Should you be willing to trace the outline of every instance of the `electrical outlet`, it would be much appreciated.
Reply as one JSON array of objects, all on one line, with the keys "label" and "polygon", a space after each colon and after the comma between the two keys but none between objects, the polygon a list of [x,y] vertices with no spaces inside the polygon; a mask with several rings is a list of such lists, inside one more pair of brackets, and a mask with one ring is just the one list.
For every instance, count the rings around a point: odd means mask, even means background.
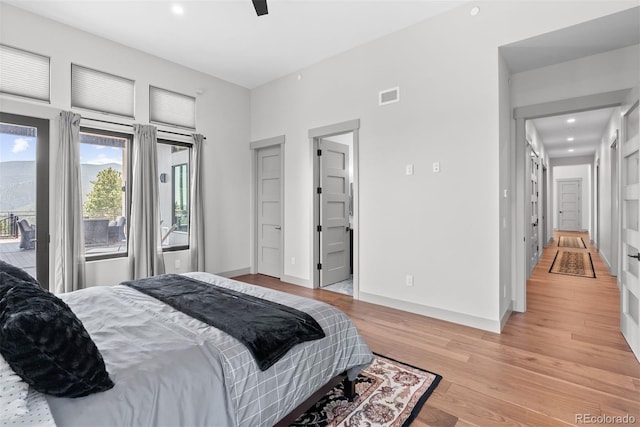
[{"label": "electrical outlet", "polygon": [[174,262],[175,269],[178,270],[181,268],[181,261],[180,259],[176,259]]},{"label": "electrical outlet", "polygon": [[407,164],[406,167],[406,175],[413,175],[414,173],[414,165],[412,164]]},{"label": "electrical outlet", "polygon": [[295,265],[296,261],[295,257],[291,257],[291,264],[294,265]]},{"label": "electrical outlet", "polygon": [[406,278],[406,286],[411,287],[414,285],[414,277],[411,275],[407,275]]},{"label": "electrical outlet", "polygon": [[435,173],[439,173],[440,171],[440,162],[434,162],[433,165],[433,172]]}]

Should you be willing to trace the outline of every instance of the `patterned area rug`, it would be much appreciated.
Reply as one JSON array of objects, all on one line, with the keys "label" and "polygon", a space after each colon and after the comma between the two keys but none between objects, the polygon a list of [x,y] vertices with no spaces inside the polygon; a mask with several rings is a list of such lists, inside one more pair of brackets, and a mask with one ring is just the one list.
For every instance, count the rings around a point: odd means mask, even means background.
[{"label": "patterned area rug", "polygon": [[571,275],[583,277],[594,278],[596,277],[590,253],[586,252],[576,252],[559,250],[557,252],[549,272],[553,273]]},{"label": "patterned area rug", "polygon": [[585,249],[586,245],[581,237],[569,236],[559,236],[559,240],[558,245],[560,247],[574,248],[581,249]]},{"label": "patterned area rug", "polygon": [[409,426],[441,379],[440,375],[429,372],[377,355],[374,362],[356,378],[356,397],[351,403],[344,397],[342,382],[328,393],[315,405],[297,419],[291,426],[313,426],[317,427],[332,426],[392,426],[396,427]]}]

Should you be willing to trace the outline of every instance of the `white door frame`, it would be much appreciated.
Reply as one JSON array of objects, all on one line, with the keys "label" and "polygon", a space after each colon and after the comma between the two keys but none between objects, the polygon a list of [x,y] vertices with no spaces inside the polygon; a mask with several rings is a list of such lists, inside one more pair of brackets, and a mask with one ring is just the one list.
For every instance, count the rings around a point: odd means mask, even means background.
[{"label": "white door frame", "polygon": [[312,283],[313,288],[318,288],[320,284],[320,273],[317,267],[320,259],[319,238],[316,227],[319,222],[319,202],[316,191],[319,186],[319,168],[318,159],[316,154],[319,147],[319,141],[324,138],[347,133],[353,133],[353,249],[353,299],[359,299],[359,238],[360,234],[359,217],[359,137],[360,119],[352,120],[316,128],[311,129],[307,132],[311,143],[311,162],[313,166],[312,175],[313,173],[312,187],[310,193],[312,200],[312,223],[310,229],[311,236],[310,241],[312,246],[310,252],[312,258],[310,263]]},{"label": "white door frame", "polygon": [[601,243],[600,240],[601,215],[600,211],[601,207],[600,182],[600,158],[597,157],[595,162],[594,179],[593,181],[594,185],[595,199],[594,197],[595,211],[594,225],[595,231],[595,238],[591,238],[594,243],[599,252]]},{"label": "white door frame", "polygon": [[512,244],[515,249],[516,259],[514,271],[515,292],[514,311],[525,312],[526,308],[527,252],[526,247],[527,243],[526,238],[527,224],[530,217],[530,203],[527,203],[526,196],[525,156],[526,138],[525,122],[532,119],[591,110],[600,108],[615,107],[623,104],[630,89],[616,91],[526,106],[518,107],[513,109],[513,117],[515,121],[516,191],[516,202],[514,214],[512,219],[515,225],[515,232],[512,238]]},{"label": "white door frame", "polygon": [[280,235],[280,249],[281,257],[280,276],[284,276],[284,235],[286,231],[284,220],[284,210],[285,196],[284,187],[285,175],[284,160],[285,152],[284,148],[285,140],[285,135],[281,135],[274,137],[255,141],[250,143],[252,162],[251,175],[251,214],[250,239],[252,249],[250,258],[250,270],[251,274],[256,274],[258,266],[258,247],[259,243],[258,234],[258,208],[257,204],[258,196],[258,188],[257,184],[258,176],[258,152],[260,149],[280,145],[281,178],[280,180],[281,192],[280,215],[281,232]]},{"label": "white door frame", "polygon": [[[619,207],[619,191],[621,179],[620,172],[620,155],[619,130],[617,130],[609,145],[611,165],[615,164],[615,170],[611,167],[611,207],[611,247],[610,274],[618,277],[619,240],[621,236],[621,231],[619,226],[621,213]],[[617,281],[618,286],[620,289],[620,282]]]}]

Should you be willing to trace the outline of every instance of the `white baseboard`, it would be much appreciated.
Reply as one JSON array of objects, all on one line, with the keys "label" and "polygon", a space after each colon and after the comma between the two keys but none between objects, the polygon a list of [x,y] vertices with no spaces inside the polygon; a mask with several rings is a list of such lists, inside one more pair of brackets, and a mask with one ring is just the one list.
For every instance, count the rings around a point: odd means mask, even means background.
[{"label": "white baseboard", "polygon": [[497,320],[493,320],[451,311],[409,302],[403,301],[363,292],[359,292],[359,300],[393,308],[438,319],[496,333],[500,333],[501,327],[501,322]]},{"label": "white baseboard", "polygon": [[507,308],[505,312],[502,316],[500,322],[500,330],[501,332],[504,328],[513,311],[514,301],[513,303],[513,300],[509,302],[509,306]]},{"label": "white baseboard", "polygon": [[609,261],[603,252],[599,249],[598,252],[600,256],[604,262],[607,268],[609,273],[611,274],[612,270],[611,265]]},{"label": "white baseboard", "polygon": [[249,266],[245,268],[223,272],[214,273],[217,275],[220,276],[227,278],[230,278],[242,275],[249,274],[251,270]]},{"label": "white baseboard", "polygon": [[280,279],[281,281],[289,283],[308,288],[313,288],[313,284],[309,280],[296,277],[295,276],[283,275]]}]

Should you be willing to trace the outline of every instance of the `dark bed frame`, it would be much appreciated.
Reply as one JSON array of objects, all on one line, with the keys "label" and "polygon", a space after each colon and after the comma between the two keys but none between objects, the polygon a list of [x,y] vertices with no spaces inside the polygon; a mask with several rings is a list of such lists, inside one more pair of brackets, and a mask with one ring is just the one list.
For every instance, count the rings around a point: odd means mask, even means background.
[{"label": "dark bed frame", "polygon": [[314,393],[307,399],[299,405],[291,412],[277,423],[275,427],[287,427],[293,423],[297,418],[319,401],[322,396],[323,396],[341,382],[343,382],[345,396],[351,401],[355,396],[355,381],[349,380],[346,372],[344,372],[335,377]]}]

